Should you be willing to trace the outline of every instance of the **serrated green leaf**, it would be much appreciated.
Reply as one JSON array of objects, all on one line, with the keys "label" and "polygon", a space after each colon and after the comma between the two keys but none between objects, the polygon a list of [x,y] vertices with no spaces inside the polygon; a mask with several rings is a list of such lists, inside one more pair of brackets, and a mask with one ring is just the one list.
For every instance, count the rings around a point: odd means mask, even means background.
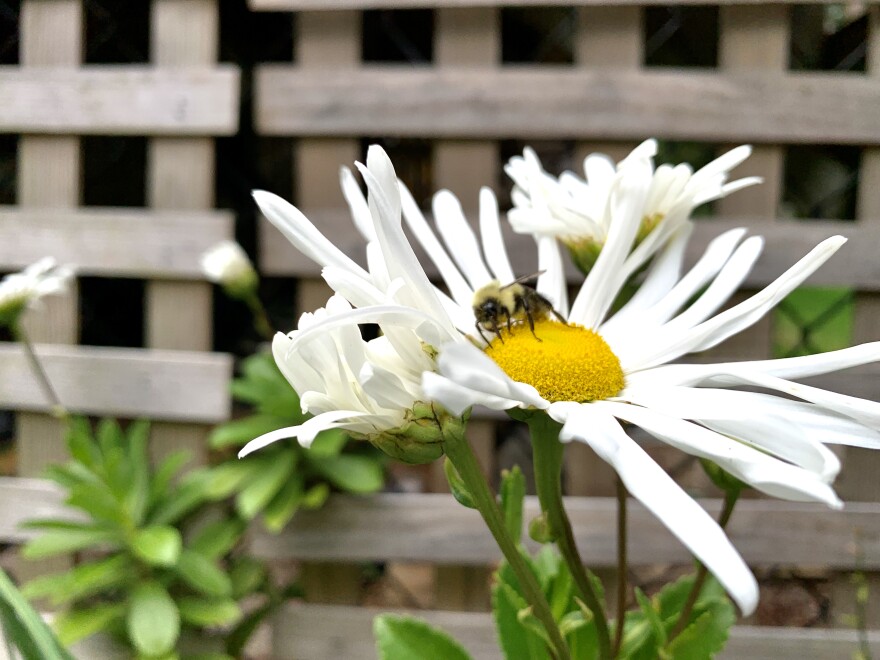
[{"label": "serrated green leaf", "polygon": [[292,452],[283,452],[243,489],[238,494],[235,499],[235,507],[240,516],[246,520],[251,520],[266,506],[285,483],[295,465],[296,455]]},{"label": "serrated green leaf", "polygon": [[376,456],[351,454],[343,454],[331,457],[319,458],[306,454],[307,459],[314,470],[324,477],[336,487],[346,492],[365,494],[376,492],[384,486],[384,474],[383,467]]},{"label": "serrated green leaf", "polygon": [[519,466],[515,466],[510,470],[502,471],[500,491],[501,506],[504,513],[506,527],[508,532],[517,543],[521,543],[523,527],[523,505],[526,489],[525,478]]},{"label": "serrated green leaf", "polygon": [[303,508],[310,510],[314,510],[318,509],[324,505],[328,498],[330,493],[330,489],[327,483],[322,482],[314,485],[305,492],[303,496],[302,503]]},{"label": "serrated green leaf", "polygon": [[315,438],[311,445],[305,450],[312,458],[325,458],[339,455],[349,440],[349,437],[346,432],[339,429],[329,429],[319,433]]},{"label": "serrated green leaf", "polygon": [[234,599],[238,600],[259,590],[263,585],[267,577],[267,569],[262,563],[254,559],[247,557],[240,557],[235,562],[230,571],[230,577],[232,590],[231,594]]},{"label": "serrated green leaf", "polygon": [[666,645],[666,630],[654,604],[644,593],[640,588],[635,587],[634,591],[639,606],[646,619],[651,626],[653,633],[654,642],[658,648]]},{"label": "serrated green leaf", "polygon": [[188,623],[198,626],[213,626],[230,625],[241,619],[242,613],[237,603],[230,598],[215,598],[181,597],[178,602],[181,618]]},{"label": "serrated green leaf", "polygon": [[169,491],[173,479],[184,465],[192,459],[192,453],[187,450],[177,450],[164,458],[156,469],[154,473],[150,487],[150,495],[149,500],[152,505]]},{"label": "serrated green leaf", "polygon": [[412,617],[385,614],[378,616],[374,619],[373,629],[380,660],[470,660],[471,656],[466,652],[462,646],[446,633],[435,627],[429,625],[423,621]]},{"label": "serrated green leaf", "polygon": [[[96,546],[117,546],[121,534],[116,530],[110,530],[95,525],[72,523],[65,523],[69,526],[65,529],[63,521],[51,521],[57,524],[44,534],[28,542],[22,549],[22,554],[26,559],[33,560],[75,552]],[[35,521],[30,527],[38,526],[41,521]],[[43,521],[44,525],[51,522]]]},{"label": "serrated green leaf", "polygon": [[239,447],[264,434],[290,425],[290,418],[273,415],[259,414],[228,422],[216,427],[209,437],[210,446],[215,449],[221,449],[229,447]]},{"label": "serrated green leaf", "polygon": [[181,554],[175,568],[176,572],[190,587],[207,596],[218,597],[229,597],[232,592],[232,584],[230,578],[211,558],[189,549],[185,549]]},{"label": "serrated green leaf", "polygon": [[246,523],[236,518],[218,520],[206,525],[196,533],[189,544],[189,548],[211,559],[217,559],[227,554],[239,540],[244,532]]},{"label": "serrated green leaf", "polygon": [[734,625],[736,618],[735,609],[727,598],[723,600],[717,600],[706,606],[702,614],[669,643],[667,648],[673,660],[702,660],[713,657],[724,648],[729,636],[730,628]]},{"label": "serrated green leaf", "polygon": [[541,636],[530,630],[519,621],[519,612],[527,607],[527,602],[510,583],[501,580],[496,572],[496,581],[493,587],[492,596],[493,613],[495,620],[499,643],[506,660],[550,660],[550,655],[546,643]]},{"label": "serrated green leaf", "polygon": [[694,583],[694,575],[687,575],[678,579],[671,583],[666,584],[653,598],[658,605],[660,619],[666,621],[673,618],[676,622],[679,615],[682,611],[687,600]]},{"label": "serrated green leaf", "polygon": [[175,566],[180,556],[182,545],[181,533],[176,528],[166,525],[157,525],[138,530],[133,536],[129,544],[131,549],[136,556],[148,564],[155,566]]},{"label": "serrated green leaf", "polygon": [[278,533],[285,527],[303,502],[304,496],[302,478],[301,474],[293,473],[268,504],[263,513],[263,521],[267,530],[273,533]]},{"label": "serrated green leaf", "polygon": [[29,598],[49,597],[53,604],[62,605],[88,597],[125,584],[133,577],[131,563],[126,555],[115,555],[109,557],[82,564],[68,571],[38,577],[24,585],[22,592]]},{"label": "serrated green leaf", "polygon": [[132,643],[139,652],[147,656],[161,656],[171,652],[176,645],[180,632],[180,614],[174,601],[163,586],[155,582],[144,582],[136,586],[130,597],[127,619],[127,630]]},{"label": "serrated green leaf", "polygon": [[451,493],[456,501],[463,506],[472,509],[477,509],[473,501],[473,497],[451,460],[445,456],[443,464],[444,471]]},{"label": "serrated green leaf", "polygon": [[106,630],[124,618],[126,611],[126,606],[120,602],[113,604],[104,604],[82,609],[73,609],[59,614],[53,621],[53,626],[62,644],[69,646],[81,640]]}]

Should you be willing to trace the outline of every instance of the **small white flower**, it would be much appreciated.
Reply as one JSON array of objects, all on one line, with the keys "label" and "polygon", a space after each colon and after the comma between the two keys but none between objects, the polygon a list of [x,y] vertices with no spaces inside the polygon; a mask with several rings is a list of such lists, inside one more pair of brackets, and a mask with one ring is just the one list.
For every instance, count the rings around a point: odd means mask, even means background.
[{"label": "small white flower", "polygon": [[0,282],[0,325],[13,326],[25,309],[36,306],[43,296],[64,293],[73,275],[73,270],[66,266],[58,266],[54,258],[46,257],[25,268],[22,272],[7,275]]},{"label": "small white flower", "polygon": [[236,242],[228,240],[219,243],[204,253],[201,258],[202,271],[209,280],[220,285],[232,296],[238,298],[245,297],[254,293],[258,284],[258,276],[249,258],[241,246]]},{"label": "small white flower", "polygon": [[694,173],[688,164],[654,166],[653,160],[657,151],[657,142],[653,139],[643,142],[616,166],[609,157],[595,152],[584,159],[585,180],[569,171],[556,178],[544,171],[535,152],[527,147],[523,155],[512,158],[504,168],[515,184],[512,194],[513,207],[508,216],[514,230],[520,233],[552,236],[563,242],[570,250],[575,261],[584,272],[589,271],[608,237],[612,224],[614,182],[624,170],[635,168],[649,189],[642,206],[633,212],[640,214],[641,222],[637,229],[637,244],[646,238],[659,248],[688,220],[692,211],[698,206],[759,182],[760,178],[750,177],[728,182],[728,173],[750,155],[751,147],[738,146]]}]

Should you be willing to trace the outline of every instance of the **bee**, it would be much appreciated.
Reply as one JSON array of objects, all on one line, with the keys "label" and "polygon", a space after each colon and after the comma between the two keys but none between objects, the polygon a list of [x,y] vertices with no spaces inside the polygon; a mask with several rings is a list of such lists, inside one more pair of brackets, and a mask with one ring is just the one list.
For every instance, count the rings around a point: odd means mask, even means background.
[{"label": "bee", "polygon": [[541,272],[521,277],[503,286],[498,280],[493,280],[476,291],[473,298],[473,310],[476,320],[475,327],[484,341],[489,342],[483,332],[484,329],[493,333],[503,342],[501,331],[502,324],[505,323],[509,333],[514,322],[519,323],[527,321],[534,337],[539,341],[534,329],[535,320],[546,319],[552,314],[565,325],[566,321],[554,308],[552,303],[530,286],[523,283],[541,274]]}]

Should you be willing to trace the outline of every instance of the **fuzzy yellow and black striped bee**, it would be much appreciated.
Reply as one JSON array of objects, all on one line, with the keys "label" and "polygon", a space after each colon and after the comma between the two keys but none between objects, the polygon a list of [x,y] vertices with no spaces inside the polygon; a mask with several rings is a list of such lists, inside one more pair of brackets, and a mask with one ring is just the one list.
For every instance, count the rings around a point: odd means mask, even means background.
[{"label": "fuzzy yellow and black striped bee", "polygon": [[498,280],[493,280],[475,292],[472,305],[476,320],[475,327],[482,338],[489,343],[483,331],[491,332],[503,342],[501,330],[504,326],[510,332],[514,324],[527,322],[534,337],[540,341],[535,332],[535,321],[546,319],[552,314],[562,323],[567,322],[554,308],[551,302],[532,287],[524,283],[538,276],[540,272],[518,278],[510,283],[502,285]]}]

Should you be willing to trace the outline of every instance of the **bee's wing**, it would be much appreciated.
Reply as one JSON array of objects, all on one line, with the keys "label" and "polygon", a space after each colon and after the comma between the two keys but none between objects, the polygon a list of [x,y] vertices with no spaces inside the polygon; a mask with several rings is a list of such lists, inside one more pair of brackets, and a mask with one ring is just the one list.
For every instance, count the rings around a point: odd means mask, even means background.
[{"label": "bee's wing", "polygon": [[509,287],[515,284],[526,282],[534,279],[543,274],[546,271],[543,270],[527,275],[522,276],[500,287],[500,289],[504,289]]}]

